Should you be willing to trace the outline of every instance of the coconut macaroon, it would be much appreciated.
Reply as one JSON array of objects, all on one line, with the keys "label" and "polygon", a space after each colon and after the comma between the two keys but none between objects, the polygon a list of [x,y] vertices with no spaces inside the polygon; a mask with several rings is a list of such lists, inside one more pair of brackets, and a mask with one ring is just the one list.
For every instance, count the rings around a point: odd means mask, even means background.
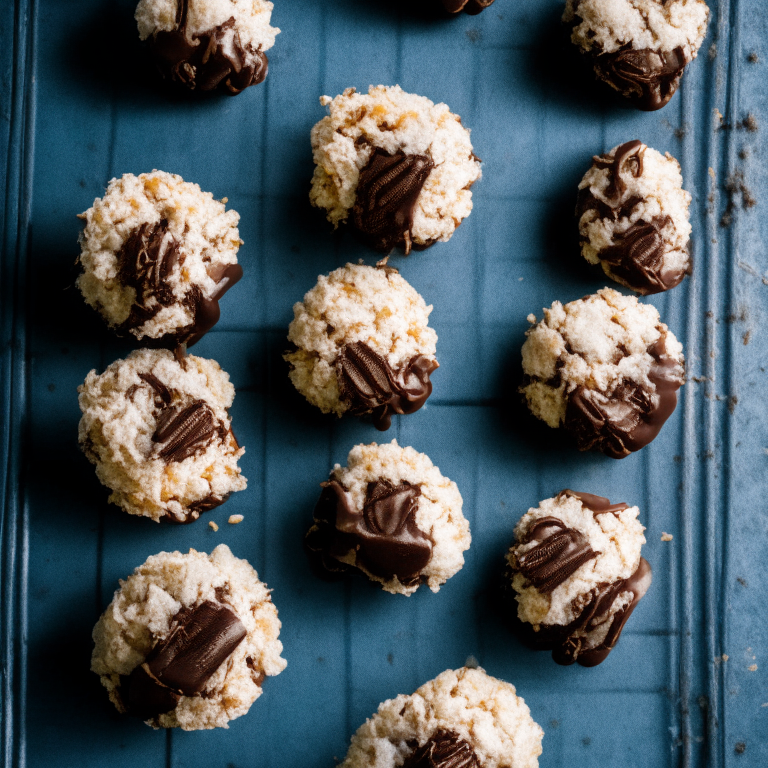
[{"label": "coconut macaroon", "polygon": [[410,595],[424,582],[434,593],[464,565],[463,552],[469,548],[471,539],[468,522],[462,513],[463,500],[455,483],[444,477],[427,456],[409,447],[401,448],[394,439],[390,444],[357,445],[349,452],[347,467],[335,466],[323,488],[314,513],[314,524],[305,538],[306,548],[313,562],[329,573],[342,573],[355,567],[388,592]]},{"label": "coconut macaroon", "polygon": [[652,442],[676,406],[678,389],[684,381],[684,358],[681,345],[665,324],[661,323],[656,309],[607,287],[585,298],[563,305],[557,301],[544,311],[544,319],[538,324],[534,315],[527,317],[531,325],[522,349],[524,380],[520,389],[532,413],[553,428],[564,427],[574,438],[580,450],[598,449],[614,458],[622,458]]},{"label": "coconut macaroon", "polygon": [[294,318],[289,327],[288,340],[296,347],[283,356],[290,365],[290,378],[297,390],[324,413],[370,415],[380,430],[389,428],[392,414],[410,414],[422,407],[432,391],[430,376],[438,366],[435,356],[437,334],[427,324],[432,308],[392,267],[347,264],[325,276],[319,276],[317,285],[306,294],[303,301],[294,305]]},{"label": "coconut macaroon", "polygon": [[264,677],[278,675],[286,666],[279,637],[281,624],[269,590],[246,560],[235,557],[226,545],[221,544],[209,555],[191,549],[187,554],[162,552],[150,557],[123,582],[93,630],[94,647],[91,664],[118,711],[139,717],[153,727],[192,730],[228,727],[229,721],[245,714],[262,692]]},{"label": "coconut macaroon", "polygon": [[127,174],[111,181],[103,198],[99,198],[80,218],[86,221],[80,237],[82,273],[76,282],[86,302],[100,313],[110,327],[122,335],[129,333],[138,339],[150,340],[156,345],[194,344],[218,321],[220,313],[218,302],[225,292],[242,277],[242,269],[236,261],[241,242],[238,231],[239,213],[225,209],[226,199],[218,201],[196,184],[185,182],[180,176],[156,170],[138,176]]},{"label": "coconut macaroon", "polygon": [[357,93],[353,87],[333,99],[323,95],[321,104],[329,107],[329,114],[313,127],[311,139],[316,167],[310,194],[311,204],[326,210],[328,220],[336,227],[346,221],[374,248],[386,253],[399,246],[408,254],[412,248],[423,249],[439,241],[447,241],[461,222],[472,211],[472,194],[469,188],[481,177],[480,160],[473,154],[469,131],[445,104],[435,104],[427,98],[405,92],[398,86],[370,86],[368,94]]},{"label": "coconut macaroon", "polygon": [[246,489],[246,479],[241,475],[238,460],[244,453],[232,433],[228,409],[232,404],[235,392],[228,376],[215,361],[189,355],[180,362],[168,350],[139,350],[111,365],[101,374],[91,371],[79,389],[79,402],[83,415],[79,425],[79,442],[84,453],[95,466],[98,479],[112,491],[109,500],[130,514],[181,523],[195,521],[200,514],[224,503],[231,493]]},{"label": "coconut macaroon", "polygon": [[268,61],[265,51],[273,47],[280,30],[270,25],[273,3],[266,0],[140,0],[135,13],[141,40],[147,41],[163,77],[192,90],[207,91],[218,89],[235,95],[248,87],[262,82],[267,77]]},{"label": "coconut macaroon", "polygon": [[571,41],[585,54],[591,57],[596,75],[642,110],[655,110],[664,106],[676,92],[686,65],[695,58],[706,34],[709,10],[704,0],[567,0],[563,21],[572,27]]},{"label": "coconut macaroon", "polygon": [[532,718],[528,707],[512,685],[490,676],[481,668],[466,668],[447,670],[423,685],[412,695],[400,695],[381,704],[377,712],[363,724],[353,736],[348,754],[339,768],[455,768],[538,768],[543,730]]},{"label": "coconut macaroon", "polygon": [[615,645],[627,620],[651,584],[651,567],[641,555],[645,529],[637,519],[640,510],[623,503],[613,504],[603,497],[566,490],[526,513],[515,528],[515,540],[507,556],[511,584],[517,603],[517,617],[522,623],[522,638],[535,649],[551,650],[555,662],[566,665],[576,662],[584,666],[594,666],[604,661]]},{"label": "coconut macaroon", "polygon": [[668,152],[664,155],[635,139],[619,146],[601,156],[594,156],[592,165],[580,183],[576,213],[578,221],[582,255],[588,262],[601,265],[606,275],[621,284],[644,295],[665,291],[678,285],[690,269],[689,240],[691,229],[688,212],[691,195],[682,188],[682,177],[679,163]]}]

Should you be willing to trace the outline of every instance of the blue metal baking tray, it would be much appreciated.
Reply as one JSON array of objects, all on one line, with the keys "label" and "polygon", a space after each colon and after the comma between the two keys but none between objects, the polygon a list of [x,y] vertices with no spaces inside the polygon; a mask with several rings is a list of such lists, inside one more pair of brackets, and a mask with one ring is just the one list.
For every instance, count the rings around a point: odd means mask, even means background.
[{"label": "blue metal baking tray", "polygon": [[[430,21],[411,3],[388,0],[277,0],[273,20],[281,28],[267,81],[235,98],[179,99],[158,88],[137,58],[132,0],[2,0],[0,14],[2,190],[2,470],[2,738],[4,767],[299,768],[331,765],[346,752],[349,736],[381,702],[473,657],[490,673],[514,683],[545,730],[541,767],[768,766],[768,576],[766,317],[768,290],[768,157],[766,152],[768,29],[764,0],[715,0],[707,40],[673,101],[660,113],[632,112],[577,76],[559,30],[560,0],[499,0],[480,16]],[[113,509],[77,446],[77,386],[91,368],[102,369],[129,349],[106,332],[72,287],[81,213],[116,175],[157,168],[180,173],[240,211],[244,280],[222,301],[222,321],[194,350],[228,369],[238,390],[233,413],[249,488],[193,526],[159,526]],[[485,162],[472,214],[449,243],[393,262],[433,306],[440,367],[429,404],[382,436],[369,424],[321,417],[291,389],[281,357],[292,306],[321,274],[351,260],[376,258],[346,235],[335,234],[306,198],[312,167],[308,130],[323,115],[318,96],[392,82],[451,106],[471,129],[476,152]],[[686,347],[689,378],[675,414],[652,446],[622,461],[575,453],[523,412],[514,391],[527,315],[556,300],[573,300],[606,284],[574,251],[572,215],[576,186],[592,155],[634,137],[680,158],[692,204],[694,272],[679,288],[651,300]],[[89,667],[92,627],[122,577],[158,550],[213,547],[223,541],[249,560],[272,588],[282,621],[287,671],[266,683],[263,697],[227,731],[159,733],[115,713]],[[640,505],[655,581],[607,662],[594,669],[556,667],[547,654],[525,650],[508,632],[492,597],[515,521],[526,509],[567,486]],[[301,549],[320,482],[355,442],[397,438],[426,453],[461,488],[474,539],[463,570],[436,595],[424,590],[408,599],[385,594],[362,579],[330,584],[313,579]],[[736,202],[730,227],[720,225],[730,199]],[[744,210],[741,183],[758,203]],[[232,512],[246,516],[239,526],[225,525]]]}]

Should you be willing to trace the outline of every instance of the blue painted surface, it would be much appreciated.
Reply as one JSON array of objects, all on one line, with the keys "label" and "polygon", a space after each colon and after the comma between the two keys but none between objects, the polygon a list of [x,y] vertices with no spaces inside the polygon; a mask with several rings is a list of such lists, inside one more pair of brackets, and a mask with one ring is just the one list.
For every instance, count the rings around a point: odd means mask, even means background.
[{"label": "blue painted surface", "polygon": [[[350,735],[382,700],[415,687],[473,654],[489,673],[513,682],[546,732],[541,767],[768,766],[768,685],[766,457],[766,342],[768,158],[766,152],[768,28],[762,0],[723,0],[713,4],[709,36],[674,100],[658,114],[630,112],[578,75],[558,38],[559,1],[501,0],[480,16],[433,22],[386,0],[278,0],[273,20],[281,28],[266,84],[236,97],[197,101],[167,96],[137,63],[131,1],[8,0],[0,5],[0,145],[2,151],[2,422],[3,754],[5,766],[276,768],[329,766],[344,754]],[[441,366],[430,404],[386,435],[426,452],[462,490],[474,540],[463,570],[436,595],[421,591],[409,600],[385,594],[361,580],[329,585],[312,579],[300,546],[321,481],[356,442],[381,438],[370,425],[321,417],[290,388],[281,356],[292,306],[321,273],[370,254],[345,235],[335,235],[306,199],[312,170],[309,129],[323,114],[317,98],[349,87],[394,83],[450,105],[472,129],[476,153],[486,161],[473,212],[450,242],[394,263],[431,304]],[[222,321],[194,350],[228,369],[239,392],[232,412],[250,488],[193,526],[164,528],[113,509],[77,447],[77,386],[91,368],[102,369],[129,349],[108,334],[72,288],[79,224],[76,218],[116,175],[156,168],[175,172],[228,200],[241,215],[243,280],[222,302]],[[686,348],[689,377],[676,412],[652,446],[620,462],[559,447],[555,434],[525,415],[514,392],[527,313],[587,294],[606,282],[575,253],[571,215],[577,183],[593,154],[635,137],[679,157],[693,201],[695,275],[653,302]],[[164,734],[116,715],[89,669],[90,630],[123,575],[162,549],[210,549],[221,541],[252,563],[274,591],[289,668],[266,683],[264,696],[227,731]],[[519,645],[507,632],[491,598],[515,521],[528,507],[568,486],[639,504],[655,579],[613,654],[598,669],[562,668]],[[749,210],[736,209],[732,227],[718,225],[727,203],[726,181],[739,169],[758,203]],[[717,129],[716,107],[732,125],[752,112],[760,129]],[[239,526],[225,525],[233,512],[246,516]]]}]

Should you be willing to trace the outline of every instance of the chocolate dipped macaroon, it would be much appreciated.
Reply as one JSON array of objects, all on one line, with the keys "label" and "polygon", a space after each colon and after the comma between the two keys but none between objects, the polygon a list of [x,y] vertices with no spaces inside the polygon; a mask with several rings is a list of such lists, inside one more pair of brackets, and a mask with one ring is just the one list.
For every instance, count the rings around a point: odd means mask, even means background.
[{"label": "chocolate dipped macaroon", "polygon": [[315,167],[310,194],[311,205],[324,209],[328,220],[336,227],[346,222],[366,244],[385,254],[398,247],[407,254],[450,239],[456,229],[473,209],[471,187],[481,176],[480,160],[473,154],[469,131],[445,104],[435,104],[425,97],[404,92],[399,86],[371,86],[367,94],[358,93],[351,87],[335,98],[323,96],[320,103],[329,108],[329,114],[312,127],[311,138]]},{"label": "chocolate dipped macaroon", "polygon": [[192,549],[186,554],[165,551],[150,557],[123,582],[93,630],[94,648],[90,664],[119,712],[140,718],[154,728],[178,728],[194,730],[228,727],[229,722],[247,713],[254,701],[261,695],[265,677],[278,675],[286,666],[279,637],[281,624],[269,590],[246,560],[235,557],[227,546],[221,543],[210,555]]},{"label": "chocolate dipped macaroon", "polygon": [[437,335],[427,324],[432,308],[392,267],[347,264],[326,276],[320,275],[317,283],[294,308],[294,318],[289,327],[288,339],[295,347],[283,355],[290,367],[289,376],[296,389],[324,413],[349,414],[369,417],[379,430],[389,429],[392,414],[410,414],[422,407],[432,391],[431,375],[439,367],[435,355]]},{"label": "chocolate dipped macaroon", "polygon": [[314,513],[314,523],[305,538],[305,547],[315,568],[328,575],[357,570],[389,592],[410,595],[424,582],[434,593],[463,567],[465,552],[471,544],[469,525],[462,512],[463,501],[456,484],[443,476],[426,455],[392,441],[388,444],[357,445],[349,453],[347,467],[336,465],[322,488]]},{"label": "chocolate dipped macaroon", "polygon": [[266,0],[140,0],[135,13],[141,40],[146,42],[163,77],[183,87],[200,92],[218,90],[231,94],[238,94],[248,87],[263,82],[268,73],[268,60],[265,52],[272,47],[280,30],[269,25],[274,4]]},{"label": "chocolate dipped macaroon", "polygon": [[111,492],[109,500],[130,514],[177,523],[193,522],[203,513],[224,503],[231,493],[246,489],[246,480],[241,474],[238,461],[245,451],[235,440],[228,411],[236,394],[228,376],[215,361],[189,355],[179,361],[169,350],[145,350],[134,351],[127,359],[115,361],[100,375],[93,369],[78,390],[82,416],[79,426],[79,444],[87,458],[95,465],[98,478]]},{"label": "chocolate dipped macaroon", "polygon": [[592,165],[580,182],[576,212],[582,255],[591,264],[600,264],[606,276],[643,295],[658,293],[677,286],[690,270],[689,239],[691,228],[689,217],[690,194],[682,188],[682,177],[679,163],[667,152],[665,156],[636,139],[618,146],[603,155],[594,157]]},{"label": "chocolate dipped macaroon", "polygon": [[656,307],[641,303],[634,297],[626,297],[609,287],[584,298],[564,305],[557,301],[544,311],[544,318],[538,323],[534,314],[527,317],[531,325],[522,349],[524,379],[520,389],[532,414],[554,428],[563,428],[571,435],[580,450],[599,450],[613,458],[623,458],[654,440],[677,404],[677,391],[684,381],[684,358],[681,344],[659,317]]},{"label": "chocolate dipped macaroon", "polygon": [[130,335],[150,346],[192,345],[214,326],[220,315],[219,300],[242,277],[242,269],[237,262],[237,253],[241,243],[238,229],[239,213],[225,209],[226,199],[219,201],[195,184],[186,182],[179,176],[156,170],[138,175],[127,174],[110,182],[105,194],[79,217],[86,222],[80,237],[81,254],[78,260],[83,271],[76,282],[86,302],[100,313],[109,326],[120,335]]},{"label": "chocolate dipped macaroon", "polygon": [[566,490],[525,513],[515,528],[515,540],[507,556],[508,586],[516,601],[517,628],[522,640],[534,649],[551,651],[557,664],[569,665],[575,662],[587,667],[596,666],[605,660],[618,641],[627,620],[651,584],[651,567],[641,555],[641,547],[645,543],[644,528],[637,519],[640,510],[623,503],[613,504],[603,497]]},{"label": "chocolate dipped macaroon", "polygon": [[653,111],[665,106],[677,90],[685,68],[696,56],[706,35],[709,9],[704,0],[567,0],[563,20],[571,29],[571,41],[586,55],[590,56],[596,76],[641,110]]},{"label": "chocolate dipped macaroon", "polygon": [[362,725],[352,737],[349,751],[339,768],[538,768],[538,758],[542,751],[543,730],[532,718],[528,707],[512,685],[489,675],[482,669],[465,667],[457,670],[447,670],[423,685],[411,695],[400,695],[381,704],[377,712]]}]

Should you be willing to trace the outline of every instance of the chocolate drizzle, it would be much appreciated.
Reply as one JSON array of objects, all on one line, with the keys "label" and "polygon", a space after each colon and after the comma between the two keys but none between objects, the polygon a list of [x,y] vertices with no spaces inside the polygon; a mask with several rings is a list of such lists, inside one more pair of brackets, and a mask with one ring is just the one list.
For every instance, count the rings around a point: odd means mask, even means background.
[{"label": "chocolate drizzle", "polygon": [[422,407],[432,392],[431,373],[439,367],[436,360],[420,355],[414,356],[404,368],[393,370],[387,361],[364,342],[354,342],[343,347],[336,362],[336,369],[341,400],[349,404],[352,415],[371,414],[376,428],[383,431],[390,427],[392,414],[411,414]]},{"label": "chocolate drizzle", "polygon": [[685,276],[685,271],[678,268],[664,268],[663,258],[668,249],[662,230],[673,222],[667,215],[653,218],[649,223],[640,218],[624,232],[613,234],[614,245],[605,248],[598,253],[600,260],[609,265],[612,274],[644,296],[665,291],[678,285]]},{"label": "chocolate drizzle", "polygon": [[682,48],[678,47],[671,51],[659,51],[646,48],[637,50],[627,44],[615,52],[598,54],[594,59],[594,69],[598,77],[608,83],[641,110],[649,111],[658,110],[667,104],[678,88],[687,60]]},{"label": "chocolate drizzle", "polygon": [[430,739],[407,758],[403,764],[402,768],[481,768],[479,760],[471,745],[456,732],[441,727]]},{"label": "chocolate drizzle", "polygon": [[[642,556],[638,567],[631,577],[609,584],[600,584],[586,596],[584,607],[576,618],[567,626],[541,625],[537,632],[529,625],[521,625],[522,639],[529,645],[539,650],[550,650],[555,663],[569,665],[575,662],[586,667],[596,666],[604,661],[615,646],[627,621],[651,583],[651,566]],[[586,647],[589,639],[588,634],[598,630],[607,621],[611,622],[603,640],[592,648]],[[617,599],[628,592],[632,596],[627,604],[609,617],[610,611]]]},{"label": "chocolate drizzle", "polygon": [[185,258],[179,243],[170,232],[168,220],[164,219],[154,225],[146,223],[141,225],[130,234],[117,254],[119,282],[135,290],[136,295],[128,317],[117,329],[120,334],[139,328],[153,318],[165,307],[181,303],[190,310],[194,318],[191,324],[161,338],[154,340],[154,344],[176,346],[181,344],[192,345],[214,326],[220,316],[219,299],[242,278],[243,268],[237,264],[210,266],[207,273],[216,284],[211,296],[206,298],[198,286],[194,284],[180,301],[176,296],[168,280],[177,264],[183,265]]},{"label": "chocolate drizzle", "polygon": [[626,162],[629,172],[636,178],[643,176],[643,165],[645,146],[640,140],[632,140],[617,147],[612,158],[608,156],[593,157],[593,164],[595,168],[608,169],[609,173],[609,183],[605,191],[605,196],[609,199],[620,199],[627,190],[627,186],[622,175],[623,166]]},{"label": "chocolate drizzle", "polygon": [[205,601],[192,608],[184,608],[172,618],[168,636],[154,646],[144,663],[135,668],[130,675],[121,677],[120,695],[128,712],[144,719],[152,719],[175,708],[181,696],[200,696],[209,679],[234,651],[246,636],[247,632],[239,617],[229,608],[217,602]]},{"label": "chocolate drizzle", "polygon": [[622,458],[650,443],[658,434],[662,426],[673,412],[677,402],[677,391],[683,382],[683,365],[666,353],[666,332],[662,332],[659,339],[647,350],[654,359],[648,376],[654,387],[654,392],[631,380],[623,380],[609,396],[581,385],[570,394],[566,408],[564,427],[574,435],[580,450],[600,450],[612,458]]},{"label": "chocolate drizzle", "polygon": [[129,316],[120,327],[120,333],[141,326],[160,312],[162,308],[177,302],[168,279],[174,268],[182,260],[180,252],[179,244],[169,231],[169,222],[164,219],[153,225],[146,223],[142,224],[129,235],[117,254],[118,270],[118,280],[125,286],[133,288],[136,294]]},{"label": "chocolate drizzle", "polygon": [[[614,244],[599,251],[596,256],[610,268],[610,275],[645,296],[667,290],[679,284],[685,276],[685,270],[665,268],[663,261],[669,247],[662,231],[673,222],[667,215],[654,217],[650,222],[640,218],[622,232],[613,232]],[[604,193],[607,201],[597,198],[589,187],[580,190],[577,203],[576,214],[580,224],[584,215],[590,211],[595,211],[597,218],[613,222],[630,217],[634,208],[644,199],[634,195],[626,197],[627,187],[624,174],[629,173],[638,179],[643,173],[643,157],[646,147],[637,139],[617,147],[613,157],[605,155],[593,158],[593,167],[608,169],[608,184]],[[589,242],[583,235],[581,241],[582,247]],[[586,223],[593,221],[593,216]]]},{"label": "chocolate drizzle", "polygon": [[248,87],[260,83],[266,78],[268,70],[268,60],[261,48],[255,49],[250,43],[243,45],[233,17],[212,29],[193,35],[188,32],[189,0],[178,0],[175,27],[172,31],[157,31],[150,40],[150,46],[163,77],[193,90],[210,91],[219,88],[235,95]]},{"label": "chocolate drizzle", "polygon": [[522,543],[526,544],[536,542],[535,546],[516,556],[517,568],[540,592],[545,594],[551,592],[584,564],[598,555],[590,546],[585,536],[577,530],[569,528],[560,520],[554,517],[544,517],[537,520],[535,524],[527,533]]},{"label": "chocolate drizzle", "polygon": [[443,6],[448,13],[456,14],[463,11],[469,15],[477,15],[492,4],[495,0],[441,0]]},{"label": "chocolate drizzle", "polygon": [[333,479],[325,483],[314,512],[315,523],[306,536],[305,543],[309,554],[331,573],[345,571],[349,566],[339,560],[355,552],[355,564],[372,574],[388,581],[396,577],[404,586],[413,586],[419,583],[422,572],[431,559],[433,542],[416,524],[415,516],[421,491],[418,486],[405,482],[397,486],[384,479],[369,483],[362,510],[354,509],[348,491],[337,481]]},{"label": "chocolate drizzle", "polygon": [[376,250],[387,253],[400,245],[408,256],[412,247],[412,235],[413,217],[417,199],[434,165],[430,157],[423,155],[406,155],[402,150],[392,155],[375,147],[366,166],[361,170],[357,187],[356,200],[351,213],[351,224],[367,243]]}]

